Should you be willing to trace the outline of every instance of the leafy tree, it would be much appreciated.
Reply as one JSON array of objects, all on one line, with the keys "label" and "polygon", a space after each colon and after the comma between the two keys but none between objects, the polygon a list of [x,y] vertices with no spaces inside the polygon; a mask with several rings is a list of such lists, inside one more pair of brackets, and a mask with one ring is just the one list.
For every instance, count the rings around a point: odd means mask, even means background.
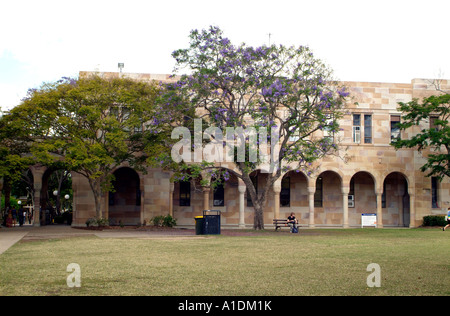
[{"label": "leafy tree", "polygon": [[54,83],[44,84],[41,88],[30,90],[26,99],[12,111],[25,123],[27,133],[32,136],[32,145],[30,151],[36,160],[46,165],[58,164],[60,168],[79,173],[87,179],[94,195],[97,217],[102,219],[102,198],[105,192],[113,190],[111,185],[113,177],[112,171],[125,162],[140,170],[146,158],[142,153],[147,140],[152,138],[147,136],[151,131],[145,128],[153,115],[154,104],[159,92],[158,85],[139,82],[128,79],[105,79],[98,76],[75,79],[66,78]]},{"label": "leafy tree", "polygon": [[[176,50],[173,55],[177,62],[175,72],[185,68],[185,73],[172,89],[176,101],[167,103],[175,107],[186,108],[195,108],[206,126],[213,126],[224,130],[228,127],[247,129],[254,128],[258,135],[267,135],[271,156],[272,168],[267,171],[267,181],[265,186],[257,192],[250,176],[251,172],[264,166],[264,160],[259,158],[266,149],[256,142],[249,141],[252,136],[246,135],[246,141],[240,143],[247,148],[245,162],[234,154],[234,162],[237,168],[227,170],[245,183],[255,209],[254,229],[264,229],[263,208],[269,192],[276,180],[289,169],[309,172],[314,161],[333,153],[338,153],[338,140],[336,134],[339,130],[338,120],[342,117],[345,98],[348,94],[344,87],[340,87],[331,79],[331,72],[320,60],[316,58],[308,47],[263,46],[254,48],[243,44],[235,47],[228,38],[223,37],[223,32],[217,27],[211,27],[201,31],[193,30],[190,35],[190,46],[186,49]],[[202,162],[186,162],[190,168],[178,167],[178,171],[185,171],[185,176],[192,176],[192,170],[208,169],[213,173],[217,173],[221,166],[203,158]],[[220,146],[222,140],[215,135],[211,135],[210,139],[203,140],[204,143],[216,142]],[[256,152],[257,159],[250,159],[251,152]],[[278,135],[277,139],[273,139],[272,135]]]},{"label": "leafy tree", "polygon": [[431,96],[423,99],[421,104],[417,98],[407,103],[399,102],[399,108],[404,114],[398,127],[402,130],[406,130],[413,126],[418,126],[426,120],[430,121],[430,126],[421,130],[420,132],[408,139],[397,138],[391,144],[396,148],[416,148],[420,152],[428,150],[427,161],[421,168],[421,172],[428,172],[426,176],[436,176],[442,181],[443,177],[450,177],[450,127],[449,123],[450,115],[450,94],[444,94],[436,96]]},{"label": "leafy tree", "polygon": [[35,163],[34,158],[29,154],[30,150],[30,135],[26,133],[21,119],[15,113],[6,113],[0,117],[0,178],[3,178],[4,182],[5,200],[5,205],[8,205],[12,189],[14,184],[26,178],[28,169],[29,166]]}]

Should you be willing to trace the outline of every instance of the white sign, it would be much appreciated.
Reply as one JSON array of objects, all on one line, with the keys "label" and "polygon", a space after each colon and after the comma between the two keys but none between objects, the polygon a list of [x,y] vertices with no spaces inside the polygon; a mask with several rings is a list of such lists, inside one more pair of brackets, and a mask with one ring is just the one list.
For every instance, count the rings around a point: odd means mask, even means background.
[{"label": "white sign", "polygon": [[371,226],[376,227],[377,225],[377,214],[373,213],[363,213],[361,216],[361,228],[363,228],[365,226]]}]

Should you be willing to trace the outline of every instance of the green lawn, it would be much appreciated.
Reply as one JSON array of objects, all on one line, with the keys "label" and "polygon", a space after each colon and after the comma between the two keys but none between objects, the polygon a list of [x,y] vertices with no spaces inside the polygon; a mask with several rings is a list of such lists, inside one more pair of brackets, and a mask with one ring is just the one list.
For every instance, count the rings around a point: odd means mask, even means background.
[{"label": "green lawn", "polygon": [[[103,239],[95,237],[86,237],[18,243],[0,256],[0,295],[216,295],[258,295],[431,295],[450,295],[450,233],[435,229],[318,229],[301,231],[298,235],[270,232],[243,237],[219,236],[208,236],[204,238],[197,236],[160,239]],[[68,288],[66,280],[70,273],[65,270],[70,263],[78,263],[81,269],[81,288]],[[369,263],[377,263],[381,269],[381,287],[368,287],[366,281],[371,272],[366,270]]]}]

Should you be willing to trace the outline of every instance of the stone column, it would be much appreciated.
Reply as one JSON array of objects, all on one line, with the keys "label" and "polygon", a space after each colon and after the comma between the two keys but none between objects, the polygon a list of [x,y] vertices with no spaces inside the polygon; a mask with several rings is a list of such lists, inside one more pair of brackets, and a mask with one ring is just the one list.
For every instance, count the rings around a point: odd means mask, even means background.
[{"label": "stone column", "polygon": [[[140,189],[140,215],[141,213],[140,222],[141,220],[140,224],[143,225],[145,220],[145,207],[144,203],[145,199],[145,191],[142,178],[141,175],[139,175],[141,183],[140,186],[139,191]],[[107,202],[106,204],[108,204]],[[108,210],[108,207],[107,208]]]},{"label": "stone column", "polygon": [[[41,226],[41,218],[45,215],[41,211],[41,193],[43,185],[42,181],[44,173],[45,173],[46,167],[39,166],[32,169],[33,173],[34,183],[34,202],[33,225],[36,226]],[[45,217],[43,220],[45,221]]]},{"label": "stone column", "polygon": [[314,218],[315,214],[314,207],[314,199],[315,187],[308,187],[309,201],[309,226],[310,228],[314,228],[315,226],[315,222]]},{"label": "stone column", "polygon": [[210,188],[208,187],[203,187],[203,210],[209,210],[209,202]]},{"label": "stone column", "polygon": [[343,228],[349,228],[348,205],[348,196],[350,189],[349,187],[342,187],[343,207]]},{"label": "stone column", "polygon": [[[0,201],[1,201],[3,186],[4,181],[3,178],[0,178]],[[2,210],[0,206],[0,215],[2,215]]]},{"label": "stone column", "polygon": [[274,218],[278,219],[279,217],[280,219],[280,199],[281,185],[281,181],[276,181],[273,186],[274,196]]},{"label": "stone column", "polygon": [[170,182],[169,187],[169,215],[173,217],[174,217],[173,212],[173,201],[174,187],[174,183],[172,182]]},{"label": "stone column", "polygon": [[245,228],[245,197],[246,187],[242,180],[239,180],[238,191],[239,189],[239,228]]},{"label": "stone column", "polygon": [[39,227],[40,225],[40,220],[41,214],[40,210],[41,206],[40,199],[41,201],[41,194],[42,184],[40,183],[36,183],[35,181],[34,186],[35,191],[34,194],[34,203],[33,222],[33,226]]},{"label": "stone column", "polygon": [[409,228],[414,228],[416,227],[415,218],[415,194],[414,189],[410,190],[409,189],[410,203],[410,219]]},{"label": "stone column", "polygon": [[378,191],[376,193],[377,217],[377,228],[383,228],[383,224],[382,209],[382,192]]}]

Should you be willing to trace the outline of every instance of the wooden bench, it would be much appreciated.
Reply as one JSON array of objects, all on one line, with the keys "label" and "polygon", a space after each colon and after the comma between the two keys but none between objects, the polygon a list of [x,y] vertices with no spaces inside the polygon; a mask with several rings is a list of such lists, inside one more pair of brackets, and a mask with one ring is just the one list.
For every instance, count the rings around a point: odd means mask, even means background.
[{"label": "wooden bench", "polygon": [[[277,232],[278,228],[286,227],[289,227],[288,222],[288,220],[286,219],[273,219],[273,225],[275,225],[275,229]],[[297,228],[300,227],[297,223]]]}]

